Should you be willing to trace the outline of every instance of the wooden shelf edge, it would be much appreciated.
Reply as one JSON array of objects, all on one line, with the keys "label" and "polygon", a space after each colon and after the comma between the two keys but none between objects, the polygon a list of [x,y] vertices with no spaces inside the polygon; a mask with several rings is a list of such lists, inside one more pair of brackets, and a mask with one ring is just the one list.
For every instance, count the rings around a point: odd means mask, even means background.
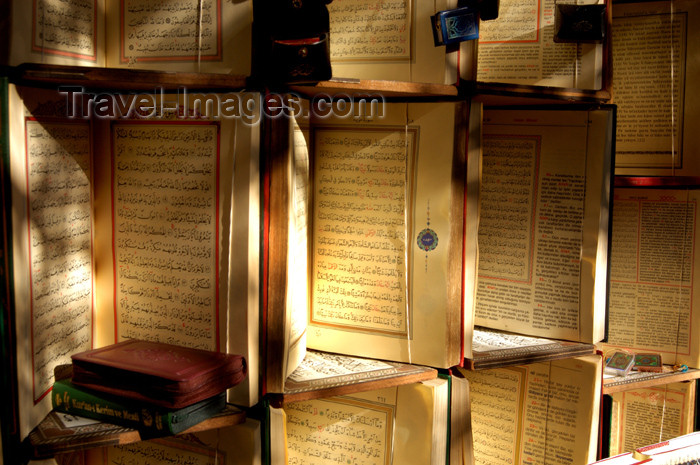
[{"label": "wooden shelf edge", "polygon": [[338,79],[320,82],[314,85],[289,85],[290,90],[306,97],[312,97],[324,94],[336,97],[346,94],[379,94],[387,98],[400,97],[444,97],[455,98],[459,96],[459,91],[456,85],[406,82],[401,81],[373,80]]},{"label": "wooden shelf edge", "polygon": [[176,90],[183,87],[194,90],[233,90],[246,88],[247,82],[247,76],[209,73],[181,72],[167,72],[152,70],[55,65],[33,64],[29,63],[18,66],[9,70],[11,81],[17,84],[42,85],[81,86],[94,89],[127,90],[147,90],[152,92],[154,88],[161,88],[165,90]]},{"label": "wooden shelf edge", "polygon": [[603,380],[603,394],[610,394],[638,388],[647,388],[672,383],[692,380],[700,378],[700,369],[690,369],[685,372],[680,372],[674,371],[670,366],[664,366],[664,373],[636,373],[630,376],[622,377],[607,378]]}]

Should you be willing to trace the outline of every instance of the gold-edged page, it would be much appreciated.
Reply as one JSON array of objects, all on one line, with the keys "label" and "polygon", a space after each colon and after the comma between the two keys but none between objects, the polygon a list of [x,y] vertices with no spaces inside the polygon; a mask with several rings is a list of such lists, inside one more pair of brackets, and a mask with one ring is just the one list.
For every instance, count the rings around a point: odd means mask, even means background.
[{"label": "gold-edged page", "polygon": [[453,131],[458,105],[451,103],[388,104],[384,104],[384,117],[371,119],[333,118],[318,119],[311,127],[313,190],[311,301],[307,344],[312,349],[440,367],[453,366],[459,362],[459,344],[461,337],[461,279],[463,189],[461,195],[454,192],[464,179],[462,154],[454,149]]},{"label": "gold-edged page", "polygon": [[606,348],[624,348],[637,352],[661,353],[664,364],[686,364],[692,367],[700,367],[700,338],[697,333],[700,323],[700,301],[698,296],[700,263],[697,251],[700,190],[681,188],[646,189],[617,187],[615,191],[610,262],[609,327]]},{"label": "gold-edged page", "polygon": [[547,86],[598,90],[602,85],[602,71],[603,61],[601,44],[555,43],[553,39],[555,11],[555,0],[501,0],[498,19],[481,22],[478,43],[478,64],[477,81],[529,85]]},{"label": "gold-edged page", "polygon": [[665,384],[657,387],[632,389],[611,394],[614,420],[611,424],[610,443],[610,457],[624,452],[631,452],[646,445],[653,444],[693,432],[696,381]]},{"label": "gold-edged page", "polygon": [[112,67],[188,72],[223,73],[242,75],[250,75],[252,40],[252,0],[232,1],[208,0],[167,0],[159,3],[146,0],[110,0],[107,5],[107,16],[112,19],[107,24],[106,34],[107,52],[107,66]]},{"label": "gold-edged page", "polygon": [[14,302],[13,315],[16,338],[19,433],[23,439],[51,410],[50,390],[53,385],[55,366],[70,363],[70,354],[91,348],[93,321],[93,205],[91,193],[93,178],[91,121],[67,119],[65,98],[54,91],[9,86],[9,165],[5,167],[9,172],[10,186],[5,186],[7,196],[11,198],[11,234],[11,250],[6,251],[12,259],[11,280]]},{"label": "gold-edged page", "polygon": [[475,306],[475,325],[535,336],[592,343],[603,339],[605,311],[605,285],[607,273],[607,218],[610,190],[612,112],[607,110],[588,111],[528,110],[508,110],[486,109],[484,115],[479,227],[478,275]]},{"label": "gold-edged page", "polygon": [[464,297],[463,312],[463,355],[465,359],[473,359],[473,348],[476,288],[478,272],[477,266],[478,262],[478,218],[480,205],[479,198],[479,181],[481,177],[481,156],[483,109],[483,103],[471,101],[466,135],[467,159],[467,181],[465,186],[466,194],[465,200],[464,255],[464,276],[463,293]]},{"label": "gold-edged page", "polygon": [[587,464],[595,460],[597,451],[598,411],[601,386],[602,361],[600,356],[590,356],[522,366],[475,371],[460,370],[469,381],[472,413],[475,464],[494,465],[529,462],[544,463],[545,457],[559,464]]},{"label": "gold-edged page", "polygon": [[9,36],[8,53],[9,65],[15,66],[24,63],[37,63],[62,65],[105,66],[105,45],[104,41],[105,19],[105,0],[37,0],[33,1],[9,0],[12,11]]},{"label": "gold-edged page", "polygon": [[457,81],[456,53],[449,55],[444,46],[434,46],[430,17],[439,11],[448,9],[454,1],[448,0],[429,2],[413,0],[379,0],[372,2],[357,0],[346,0],[328,4],[330,20],[330,46],[333,77],[337,79],[345,78],[452,84]]},{"label": "gold-edged page", "polygon": [[615,84],[615,102],[617,106],[616,169],[614,174],[645,176],[700,176],[700,145],[696,128],[700,117],[700,96],[692,90],[700,74],[700,62],[696,58],[700,41],[700,4],[693,1],[619,3],[613,9],[613,26],[612,45],[615,50],[613,64],[613,80]]},{"label": "gold-edged page", "polygon": [[306,353],[307,316],[309,309],[309,284],[308,280],[309,266],[309,235],[310,165],[307,139],[308,135],[308,128],[303,128],[298,125],[296,119],[292,118],[291,146],[293,153],[291,160],[289,207],[289,216],[287,254],[287,315],[288,321],[286,325],[285,346],[287,350],[287,357],[285,378],[292,374],[302,362]]}]

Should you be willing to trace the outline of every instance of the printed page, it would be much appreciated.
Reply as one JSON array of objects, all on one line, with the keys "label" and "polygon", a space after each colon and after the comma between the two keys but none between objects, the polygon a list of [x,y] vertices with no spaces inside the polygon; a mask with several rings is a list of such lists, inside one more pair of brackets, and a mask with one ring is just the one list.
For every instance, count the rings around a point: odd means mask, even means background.
[{"label": "printed page", "polygon": [[395,388],[371,392],[377,395],[375,399],[368,399],[366,395],[361,398],[353,397],[338,397],[290,403],[284,408],[287,418],[287,445],[290,464],[321,465],[328,463],[349,461],[364,465],[390,465],[392,461],[392,449],[397,396]]},{"label": "printed page", "polygon": [[700,146],[695,128],[700,117],[700,96],[690,90],[700,74],[700,63],[694,59],[700,39],[700,4],[693,1],[676,1],[672,2],[643,2],[618,4],[613,9],[613,80],[615,87],[615,102],[618,106],[616,148],[616,175],[665,176],[700,176]]},{"label": "printed page", "polygon": [[324,119],[311,129],[314,149],[313,236],[313,263],[308,346],[319,350],[447,368],[458,363],[461,311],[461,263],[452,257],[461,257],[463,194],[457,193],[464,172],[450,130],[455,126],[455,106],[450,103],[437,104],[387,104],[385,117],[369,124],[348,118]]},{"label": "printed page", "polygon": [[[475,325],[531,335],[584,342],[595,342],[603,339],[607,266],[607,231],[611,158],[611,116],[609,112],[487,110],[484,114],[480,192],[478,275],[475,309]],[[477,221],[472,214],[468,221]]]},{"label": "printed page", "polygon": [[654,444],[687,434],[693,431],[695,397],[695,382],[672,383],[653,388],[628,390],[612,394],[614,412],[616,412],[615,420],[612,424],[610,440],[610,456],[626,452],[631,452],[639,448],[650,444]]},{"label": "printed page", "polygon": [[330,48],[334,79],[352,78],[452,84],[457,80],[456,56],[447,55],[445,46],[436,47],[434,43],[430,16],[449,7],[450,1],[427,2],[412,0],[381,0],[369,3],[362,0],[345,0],[328,4],[330,19]]},{"label": "printed page", "polygon": [[67,119],[59,97],[55,92],[9,86],[10,150],[7,162],[11,184],[12,225],[12,250],[7,252],[12,258],[11,282],[13,286],[15,331],[17,335],[17,363],[20,434],[23,438],[51,409],[49,392],[53,384],[54,366],[70,363],[70,354],[91,349],[93,321],[93,225],[91,189],[93,177],[91,137],[91,126],[89,121]]},{"label": "printed page", "polygon": [[597,452],[598,410],[601,385],[601,358],[597,355],[515,367],[473,371],[459,369],[469,381],[472,413],[475,464],[493,465],[521,463],[587,464],[594,460]]},{"label": "printed page", "polygon": [[602,44],[557,43],[553,42],[555,10],[555,0],[500,0],[498,19],[480,22],[478,50],[478,66],[477,81],[589,89],[600,89],[602,85]]},{"label": "printed page", "polygon": [[14,66],[24,63],[35,63],[65,65],[96,66],[105,66],[105,49],[104,36],[105,20],[104,16],[105,0],[39,0],[31,1],[9,0],[12,12],[8,44],[2,45],[8,47],[9,65]]},{"label": "printed page", "polygon": [[443,409],[444,428],[447,420],[447,403],[439,404],[436,399],[442,395],[446,400],[447,380],[434,380],[430,384],[418,383],[343,396],[291,403],[284,407],[287,418],[287,445],[290,464],[306,464],[311,465],[350,461],[359,465],[386,465],[402,463],[430,463],[434,453],[446,454],[445,446],[435,452],[439,426],[434,424],[436,409]]},{"label": "printed page", "polygon": [[697,367],[700,360],[700,341],[696,329],[700,323],[697,309],[700,305],[697,294],[699,260],[695,247],[697,243],[698,207],[700,191],[684,189],[650,189],[616,188],[614,202],[611,252],[609,306],[609,333],[606,347],[620,347],[636,352],[660,353],[665,364],[686,364]]},{"label": "printed page", "polygon": [[225,73],[240,75],[250,75],[252,20],[252,0],[235,1],[193,0],[154,2],[143,0],[116,0],[107,3],[107,16],[113,19],[107,23],[107,66],[168,71]]}]

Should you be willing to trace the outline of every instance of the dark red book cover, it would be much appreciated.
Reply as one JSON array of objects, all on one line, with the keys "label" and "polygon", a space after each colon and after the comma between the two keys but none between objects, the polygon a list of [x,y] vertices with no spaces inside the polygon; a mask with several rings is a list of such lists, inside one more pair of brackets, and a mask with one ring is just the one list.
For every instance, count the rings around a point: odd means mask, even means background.
[{"label": "dark red book cover", "polygon": [[148,402],[168,408],[181,408],[217,394],[241,382],[246,376],[246,365],[243,356],[190,348],[168,344],[133,339],[72,355],[73,367],[73,383],[103,392]]}]

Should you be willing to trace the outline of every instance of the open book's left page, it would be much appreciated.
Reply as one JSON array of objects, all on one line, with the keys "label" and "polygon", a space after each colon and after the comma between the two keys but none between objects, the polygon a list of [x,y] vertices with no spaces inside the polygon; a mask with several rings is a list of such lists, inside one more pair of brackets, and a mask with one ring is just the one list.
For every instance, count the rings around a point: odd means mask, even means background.
[{"label": "open book's left page", "polygon": [[29,62],[33,63],[90,66],[105,66],[105,47],[104,42],[105,20],[104,14],[105,0],[40,0],[32,1],[8,0],[10,13],[7,30],[2,33],[7,36],[6,42],[0,47],[6,47],[7,63],[13,66]]},{"label": "open book's left page", "polygon": [[53,383],[53,367],[70,362],[70,354],[131,338],[153,340],[192,347],[243,354],[249,362],[251,374],[240,389],[250,389],[238,403],[254,403],[257,398],[257,313],[258,248],[257,151],[254,127],[235,119],[180,118],[154,114],[147,118],[68,118],[67,97],[54,91],[10,87],[10,147],[6,162],[9,178],[3,188],[11,200],[12,226],[8,252],[13,266],[8,285],[14,297],[13,316],[15,324],[21,431],[23,437],[49,410],[47,394]]}]

